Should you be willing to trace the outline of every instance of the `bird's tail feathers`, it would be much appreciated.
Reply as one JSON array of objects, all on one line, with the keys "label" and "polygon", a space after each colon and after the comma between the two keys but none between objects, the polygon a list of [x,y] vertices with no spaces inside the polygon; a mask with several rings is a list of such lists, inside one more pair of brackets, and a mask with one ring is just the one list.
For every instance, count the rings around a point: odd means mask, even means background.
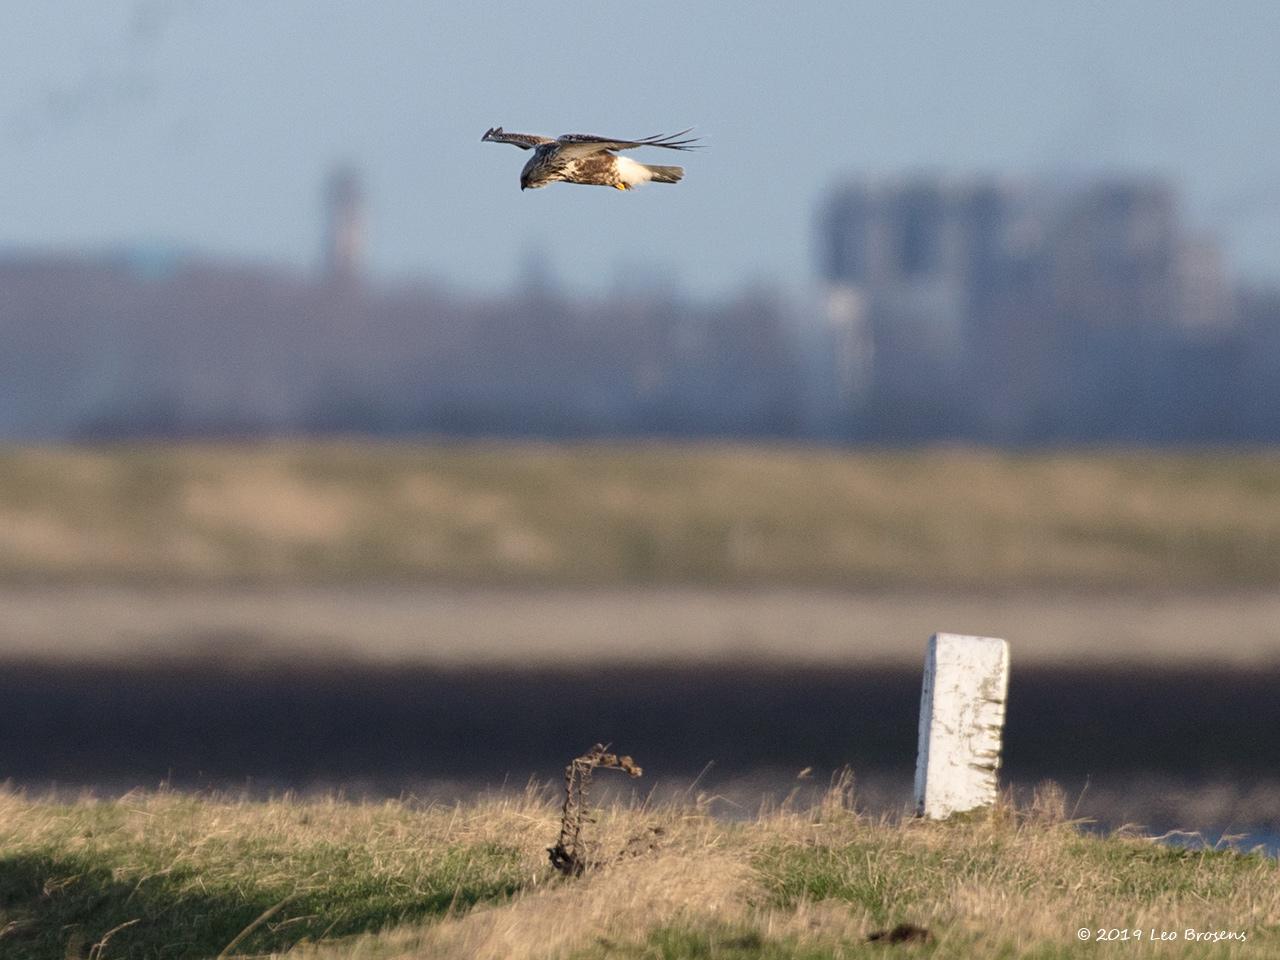
[{"label": "bird's tail feathers", "polygon": [[644,164],[645,168],[649,171],[652,176],[652,181],[662,183],[676,183],[680,181],[684,174],[683,168],[678,166],[668,166]]}]

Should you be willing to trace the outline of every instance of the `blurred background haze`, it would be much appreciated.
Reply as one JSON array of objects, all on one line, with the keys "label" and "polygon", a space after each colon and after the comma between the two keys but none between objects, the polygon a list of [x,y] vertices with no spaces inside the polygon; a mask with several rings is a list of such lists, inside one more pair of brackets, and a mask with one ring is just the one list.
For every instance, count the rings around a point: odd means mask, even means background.
[{"label": "blurred background haze", "polygon": [[[326,433],[540,436],[739,436],[894,442],[954,438],[1001,444],[1094,441],[1271,441],[1280,432],[1280,207],[1273,43],[1280,17],[1268,4],[1088,5],[1063,11],[992,2],[950,12],[904,4],[746,5],[733,13],[656,2],[639,18],[622,5],[532,16],[522,3],[458,9],[387,2],[375,14],[348,4],[144,2],[16,12],[0,46],[8,67],[0,98],[4,184],[0,210],[0,437],[34,439]],[[516,184],[524,153],[478,141],[491,124],[552,135],[576,130],[631,137],[694,127],[707,149],[688,156],[686,182],[629,196],[563,187],[521,195]]]},{"label": "blurred background haze", "polygon": [[[0,47],[0,555],[0,776],[23,784],[344,786],[394,793],[413,783],[547,776],[599,739],[678,780],[715,761],[724,777],[788,786],[796,770],[851,764],[896,804],[911,770],[920,656],[934,629],[1008,636],[1013,645],[1009,777],[1091,782],[1098,816],[1183,826],[1280,825],[1274,688],[1280,677],[1280,257],[1280,9],[1274,3],[808,3],[538,5],[144,0],[106,4],[30,4],[8,13]],[[685,180],[627,193],[561,185],[521,194],[522,151],[479,141],[494,124],[516,132],[638,137],[693,128],[706,148],[684,155]]]}]

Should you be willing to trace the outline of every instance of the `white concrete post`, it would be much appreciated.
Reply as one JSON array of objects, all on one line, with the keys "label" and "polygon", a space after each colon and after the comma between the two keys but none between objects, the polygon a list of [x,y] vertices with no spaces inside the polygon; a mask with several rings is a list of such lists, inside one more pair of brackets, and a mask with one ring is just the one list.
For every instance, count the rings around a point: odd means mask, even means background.
[{"label": "white concrete post", "polygon": [[916,815],[936,819],[990,805],[996,800],[1009,669],[1008,643],[1001,639],[938,633],[929,640],[923,680],[915,788]]}]

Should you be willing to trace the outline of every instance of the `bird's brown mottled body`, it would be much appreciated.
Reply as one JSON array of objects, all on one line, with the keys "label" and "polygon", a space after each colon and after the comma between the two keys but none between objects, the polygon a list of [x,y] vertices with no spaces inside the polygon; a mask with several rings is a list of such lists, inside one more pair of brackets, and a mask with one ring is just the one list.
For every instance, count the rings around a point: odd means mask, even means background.
[{"label": "bird's brown mottled body", "polygon": [[683,177],[683,167],[642,164],[618,155],[618,151],[648,146],[679,150],[695,149],[695,139],[679,140],[687,130],[671,136],[654,136],[636,140],[619,140],[591,135],[569,134],[553,139],[536,135],[508,133],[498,126],[485,132],[482,141],[509,143],[523,149],[532,149],[534,153],[521,172],[521,189],[536,189],[557,181],[589,185],[599,185],[627,190],[646,182],[676,183]]}]

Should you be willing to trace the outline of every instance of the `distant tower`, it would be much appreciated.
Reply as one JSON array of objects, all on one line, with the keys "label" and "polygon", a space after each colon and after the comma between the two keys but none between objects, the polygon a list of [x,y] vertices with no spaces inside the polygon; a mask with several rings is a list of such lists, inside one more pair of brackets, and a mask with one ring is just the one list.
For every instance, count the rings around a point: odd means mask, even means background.
[{"label": "distant tower", "polygon": [[325,192],[326,226],[324,245],[324,267],[326,278],[332,282],[353,283],[358,281],[362,273],[365,249],[366,218],[363,192],[357,172],[349,164],[335,168],[328,179]]}]

